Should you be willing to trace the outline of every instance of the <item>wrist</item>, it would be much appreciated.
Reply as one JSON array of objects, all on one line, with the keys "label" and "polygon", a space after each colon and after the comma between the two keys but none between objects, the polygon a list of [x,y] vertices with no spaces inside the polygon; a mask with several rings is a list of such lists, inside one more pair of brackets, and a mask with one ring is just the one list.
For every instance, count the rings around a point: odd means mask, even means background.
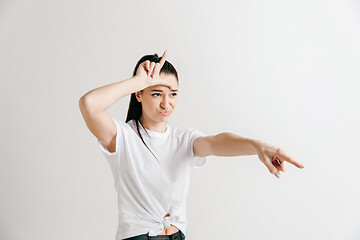
[{"label": "wrist", "polygon": [[260,151],[260,149],[262,145],[262,144],[261,140],[255,139],[250,139],[250,141],[253,147],[254,153],[254,154],[258,155]]}]

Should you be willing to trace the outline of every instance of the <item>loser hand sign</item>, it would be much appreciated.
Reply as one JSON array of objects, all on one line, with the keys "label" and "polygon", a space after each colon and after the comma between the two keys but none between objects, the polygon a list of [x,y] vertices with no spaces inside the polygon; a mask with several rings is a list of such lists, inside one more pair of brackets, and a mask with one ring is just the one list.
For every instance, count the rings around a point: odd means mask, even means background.
[{"label": "loser hand sign", "polygon": [[168,82],[160,78],[159,74],[161,69],[163,66],[166,60],[167,54],[167,50],[165,50],[159,63],[147,60],[143,62],[140,64],[138,69],[136,75],[145,80],[146,87],[149,87],[155,85],[164,85],[168,87],[172,88],[172,85]]}]

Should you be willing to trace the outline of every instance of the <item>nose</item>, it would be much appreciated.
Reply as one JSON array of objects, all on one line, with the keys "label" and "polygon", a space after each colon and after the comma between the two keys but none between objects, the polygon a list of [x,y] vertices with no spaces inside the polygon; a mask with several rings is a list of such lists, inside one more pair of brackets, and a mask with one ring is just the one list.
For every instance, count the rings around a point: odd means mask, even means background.
[{"label": "nose", "polygon": [[161,104],[160,106],[167,111],[171,109],[170,101],[169,100],[167,96],[166,96],[162,98]]}]

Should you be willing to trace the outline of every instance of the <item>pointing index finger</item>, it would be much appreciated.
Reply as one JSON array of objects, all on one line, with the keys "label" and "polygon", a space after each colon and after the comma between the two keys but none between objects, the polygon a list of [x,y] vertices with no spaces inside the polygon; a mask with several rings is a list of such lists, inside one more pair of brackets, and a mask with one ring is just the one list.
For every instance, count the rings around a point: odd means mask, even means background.
[{"label": "pointing index finger", "polygon": [[280,149],[279,148],[277,155],[279,159],[280,157],[280,159],[288,162],[298,167],[299,168],[304,168],[304,166],[300,163],[296,161],[285,152],[284,150]]}]

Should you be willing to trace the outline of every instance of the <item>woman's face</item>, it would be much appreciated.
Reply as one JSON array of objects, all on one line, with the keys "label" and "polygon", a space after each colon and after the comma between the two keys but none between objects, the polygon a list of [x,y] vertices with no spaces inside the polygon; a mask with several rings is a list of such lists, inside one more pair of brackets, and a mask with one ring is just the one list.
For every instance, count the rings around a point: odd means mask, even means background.
[{"label": "woman's face", "polygon": [[166,86],[162,85],[156,85],[149,87],[145,88],[142,93],[138,92],[136,94],[137,100],[142,103],[142,114],[145,119],[150,119],[157,122],[163,122],[167,121],[167,120],[174,110],[177,102],[178,84],[176,78],[173,74],[160,74],[160,78],[168,82],[173,86],[173,90]]}]

